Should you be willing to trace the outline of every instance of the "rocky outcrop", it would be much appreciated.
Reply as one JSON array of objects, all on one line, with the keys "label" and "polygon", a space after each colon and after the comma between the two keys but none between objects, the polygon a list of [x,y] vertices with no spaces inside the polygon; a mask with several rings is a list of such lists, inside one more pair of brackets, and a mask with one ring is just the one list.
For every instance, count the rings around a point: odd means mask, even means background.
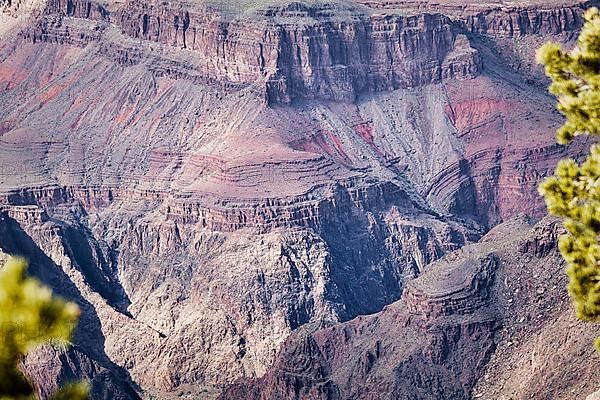
[{"label": "rocky outcrop", "polygon": [[428,318],[433,318],[473,313],[477,310],[483,308],[487,305],[490,296],[489,289],[498,265],[498,260],[492,255],[481,259],[468,259],[464,261],[451,263],[440,261],[440,263],[429,266],[428,270],[438,269],[438,273],[426,274],[412,281],[407,285],[403,297],[410,312]]},{"label": "rocky outcrop", "polygon": [[265,377],[259,380],[234,384],[220,398],[259,399],[348,399],[353,398],[376,399],[406,399],[467,398],[481,368],[494,348],[494,335],[500,326],[490,296],[498,263],[493,255],[465,261],[456,253],[451,258],[426,268],[424,274],[408,284],[401,301],[390,306],[374,316],[362,317],[344,324],[312,325],[296,332],[283,344],[277,359]]},{"label": "rocky outcrop", "polygon": [[[567,297],[561,291],[547,292],[557,282],[540,280],[537,290],[525,289],[531,274],[543,276],[562,267],[556,254],[519,253],[520,243],[548,240],[546,234],[556,229],[556,222],[545,220],[528,233],[527,220],[520,219],[495,228],[480,244],[468,246],[427,267],[422,275],[409,284],[401,300],[373,316],[361,317],[343,324],[320,323],[298,330],[283,345],[275,363],[263,378],[234,384],[222,395],[222,399],[438,399],[502,398],[504,394],[522,398],[530,395],[567,399],[576,391],[585,395],[595,390],[593,359],[581,360],[576,344],[581,340],[590,345],[595,332],[574,320]],[[533,365],[542,362],[544,356],[524,349],[564,333],[568,329],[569,339],[553,342],[565,352],[562,360],[545,360],[545,364],[533,367],[553,371],[557,364],[574,360],[573,370],[558,383],[555,377],[544,375],[543,382],[535,382],[535,388],[515,387],[514,383],[528,366],[515,370],[516,360],[531,357]],[[516,328],[529,318],[527,333],[521,333]],[[536,372],[528,372],[532,380],[541,377]],[[564,281],[566,276],[560,273],[555,280]],[[502,371],[501,383],[493,384],[499,380],[498,371]],[[568,328],[564,325],[566,319],[572,321]]]},{"label": "rocky outcrop", "polygon": [[[278,232],[274,229],[264,233],[240,228],[232,235],[200,228],[194,223],[184,223],[150,214],[125,222],[119,218],[95,218],[88,222],[82,203],[72,202],[53,205],[51,218],[34,219],[41,209],[35,206],[7,206],[0,226],[4,231],[0,245],[6,253],[36,255],[31,260],[35,273],[58,289],[60,294],[81,304],[86,316],[81,322],[81,336],[76,337],[86,355],[80,369],[62,375],[53,384],[74,374],[95,379],[106,371],[110,385],[122,386],[121,367],[126,365],[132,379],[155,394],[170,392],[189,385],[199,388],[213,384],[227,384],[242,376],[259,376],[270,362],[277,347],[293,330],[315,319],[344,320],[380,309],[401,294],[403,277],[416,274],[424,265],[470,240],[472,234],[458,225],[415,216],[412,221],[395,206],[390,213],[349,210],[355,218],[345,224],[340,221],[319,227],[296,227],[292,230]],[[61,353],[53,353],[51,364],[57,366],[72,362]],[[102,208],[101,215],[116,214],[122,204]],[[65,275],[56,282],[47,276],[46,270]],[[112,387],[99,383],[96,389],[99,396]],[[106,337],[106,342],[99,344],[91,339],[95,335]],[[218,305],[210,314],[200,311],[211,304]],[[187,342],[188,350],[181,351],[181,342]],[[82,294],[72,291],[70,281]],[[183,264],[174,268],[173,259]],[[229,273],[236,279],[224,279]],[[39,376],[32,363],[33,375]],[[191,268],[201,262],[202,268]]]},{"label": "rocky outcrop", "polygon": [[22,225],[31,225],[44,223],[48,220],[48,216],[45,210],[34,205],[30,206],[6,206],[0,209],[0,214],[3,217],[12,219],[16,221]]},{"label": "rocky outcrop", "polygon": [[269,97],[277,101],[288,101],[296,97],[309,98],[313,97],[336,100],[354,100],[356,94],[419,86],[453,78],[463,79],[476,76],[481,66],[481,62],[476,51],[469,46],[468,41],[458,40],[450,19],[441,15],[419,15],[421,16],[375,18],[350,25],[337,27],[333,25],[301,27],[292,31],[283,31],[275,81],[268,86]]},{"label": "rocky outcrop", "polygon": [[[393,207],[405,214],[432,213],[415,195],[390,182],[357,186],[358,182],[347,181],[316,190],[298,197],[249,201],[245,202],[221,199],[217,204],[211,204],[206,199],[195,201],[184,197],[172,198],[165,192],[128,191],[98,187],[50,187],[16,191],[0,194],[0,202],[5,205],[0,211],[4,211],[8,216],[23,224],[41,223],[47,221],[48,216],[44,209],[51,209],[70,204],[77,204],[88,210],[101,210],[114,204],[133,200],[160,203],[160,212],[169,221],[176,224],[197,226],[215,232],[233,232],[244,229],[250,229],[254,232],[264,233],[283,228],[309,228],[321,230],[334,226],[352,225],[357,213],[368,213]],[[319,195],[321,190],[325,192],[325,196]]]},{"label": "rocky outcrop", "polygon": [[[74,338],[75,345],[67,350],[59,347],[47,346],[29,353],[23,362],[23,366],[29,378],[36,384],[36,388],[43,398],[47,398],[60,385],[84,378],[89,381],[93,398],[104,399],[139,399],[138,391],[128,372],[113,362],[105,353],[106,340],[102,330],[101,319],[98,313],[107,302],[97,294],[117,293],[114,282],[110,282],[110,272],[96,270],[92,267],[93,257],[89,248],[90,254],[85,254],[85,247],[60,225],[53,221],[49,221],[44,211],[34,206],[28,207],[5,207],[0,214],[0,257],[3,261],[6,254],[16,254],[26,256],[30,263],[29,272],[51,287],[56,294],[77,303],[82,312],[79,324],[75,331]],[[116,313],[114,321],[125,319],[123,315]],[[146,330],[146,339],[150,339],[151,333]]]},{"label": "rocky outcrop", "polygon": [[[370,14],[354,6],[313,6],[296,3],[257,11],[253,18],[229,20],[213,9],[201,6],[190,8],[175,4],[170,5],[131,1],[112,8],[91,1],[51,0],[44,10],[45,18],[34,28],[23,35],[29,39],[84,45],[88,42],[99,40],[97,32],[107,23],[114,25],[128,38],[157,42],[170,47],[183,49],[204,60],[187,73],[169,69],[163,73],[180,77],[195,77],[206,82],[258,86],[268,103],[288,103],[297,98],[352,101],[361,93],[385,91],[418,86],[455,78],[466,79],[479,75],[482,67],[481,56],[464,34],[488,35],[495,38],[535,35],[553,35],[577,31],[582,22],[581,14],[588,4],[550,8],[493,8],[470,15],[447,17],[440,8],[429,14],[390,15]],[[104,49],[110,57],[126,64],[135,64],[149,56],[149,52],[133,44],[123,48],[118,43]],[[93,30],[80,28],[76,25],[65,29],[63,16],[91,21],[98,24]],[[341,23],[335,14],[346,14],[346,19]]]},{"label": "rocky outcrop", "polygon": [[567,7],[546,7],[542,6],[526,7],[509,7],[502,9],[487,10],[466,18],[459,23],[469,32],[497,37],[516,37],[528,35],[555,35],[575,31],[580,28],[583,22],[583,12],[596,3],[592,1]]},{"label": "rocky outcrop", "polygon": [[[0,46],[0,249],[30,256],[34,272],[63,295],[80,303],[84,314],[73,352],[44,351],[38,359],[54,367],[43,392],[75,375],[94,379],[96,397],[214,397],[237,379],[258,379],[231,389],[245,398],[301,396],[305,388],[315,399],[342,396],[372,399],[375,382],[387,382],[386,396],[461,398],[469,392],[494,346],[503,313],[498,314],[502,262],[492,258],[493,248],[433,265],[436,260],[479,239],[483,232],[521,212],[541,216],[545,210],[536,185],[563,156],[584,154],[585,142],[564,148],[553,144],[559,117],[548,113],[554,101],[524,78],[495,44],[512,38],[467,29],[460,21],[483,10],[462,12],[381,11],[354,4],[281,3],[233,17],[202,3],[52,1],[45,4],[37,19]],[[550,239],[520,243],[520,257],[549,257],[555,254]],[[527,29],[524,38],[546,40],[545,32]],[[290,336],[289,356],[277,358],[277,351]],[[35,378],[42,373],[35,362],[26,367]],[[288,373],[268,373],[274,362]],[[356,321],[356,316],[382,312]]]},{"label": "rocky outcrop", "polygon": [[[482,60],[465,37],[459,36],[450,19],[440,14],[425,15],[376,17],[363,14],[354,8],[322,7],[293,3],[285,7],[268,9],[256,18],[263,20],[260,24],[253,20],[228,21],[217,17],[213,9],[186,9],[176,5],[129,2],[115,10],[90,2],[56,0],[49,2],[44,12],[47,16],[34,28],[23,34],[28,40],[80,44],[98,39],[95,32],[88,29],[64,28],[63,16],[115,24],[126,37],[158,42],[167,46],[184,49],[206,61],[195,66],[197,74],[207,81],[261,86],[268,103],[288,103],[298,98],[353,101],[359,93],[419,86],[452,78],[465,79],[478,75]],[[144,56],[144,50],[129,48],[117,58],[124,63],[138,63]],[[334,15],[339,12],[349,14],[349,19],[340,23]],[[300,21],[314,21],[308,25]]]}]

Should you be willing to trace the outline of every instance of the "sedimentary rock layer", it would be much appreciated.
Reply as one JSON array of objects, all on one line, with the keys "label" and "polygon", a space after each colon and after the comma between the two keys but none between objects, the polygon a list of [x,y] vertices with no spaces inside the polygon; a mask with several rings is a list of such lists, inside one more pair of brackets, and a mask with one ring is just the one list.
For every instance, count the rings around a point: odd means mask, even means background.
[{"label": "sedimentary rock layer", "polygon": [[[426,337],[431,343],[408,349],[414,357],[395,356],[403,372],[394,387],[417,387],[420,393],[462,396],[471,389],[493,348],[503,314],[494,308],[499,268],[489,252],[464,264],[432,262],[480,238],[483,232],[523,211],[540,217],[545,211],[536,186],[562,156],[583,154],[585,142],[567,148],[554,145],[554,131],[561,119],[550,111],[554,103],[540,87],[538,70],[522,62],[533,45],[550,37],[569,43],[581,21],[576,15],[589,3],[552,3],[504,9],[496,5],[420,11],[411,5],[401,10],[379,4],[262,3],[233,15],[206,2],[182,3],[51,1],[27,7],[27,19],[15,19],[0,48],[0,249],[29,256],[33,271],[61,294],[80,303],[83,315],[72,352],[46,348],[26,362],[26,369],[39,381],[42,394],[75,375],[92,379],[95,398],[175,397],[185,395],[211,399],[239,379],[282,377],[269,371],[274,362],[301,371],[294,358],[276,358],[278,351],[313,355],[323,344],[346,353],[344,335],[308,341],[302,348],[280,346],[295,330],[312,329],[321,320],[340,322],[380,311],[406,293],[404,299],[365,324],[348,323],[365,342],[389,332],[368,324],[381,318],[398,322],[398,338]],[[348,377],[349,386],[336,388],[323,380],[339,367],[326,356],[307,383],[290,380],[272,393],[291,394],[299,384],[327,393],[369,395],[370,386]],[[364,355],[354,374],[367,380],[382,350],[374,344]],[[550,248],[542,241],[523,244],[521,248],[542,255]],[[268,396],[265,384],[232,388]],[[53,365],[51,378],[43,380],[39,364]],[[22,7],[13,2],[3,15],[10,19]],[[428,276],[439,280],[435,297]]]},{"label": "sedimentary rock layer", "polygon": [[[355,5],[305,5],[297,3],[258,10],[250,17],[231,20],[211,9],[200,5],[195,8],[174,3],[169,5],[133,1],[111,6],[87,1],[51,0],[43,10],[44,19],[22,35],[33,41],[67,42],[82,45],[98,38],[97,30],[103,30],[106,23],[114,25],[127,37],[152,41],[171,47],[183,49],[202,61],[195,66],[193,74],[207,82],[257,86],[268,103],[289,102],[297,98],[352,101],[361,93],[419,86],[452,78],[467,79],[480,74],[482,57],[464,35],[481,34],[496,37],[517,37],[529,35],[554,35],[575,32],[582,24],[581,14],[587,4],[546,8],[524,8],[492,9],[451,18],[438,11],[429,14],[413,13],[406,15],[381,15]],[[106,49],[123,63],[138,63],[148,56],[148,52],[131,47]],[[95,22],[94,30],[63,26],[70,17]],[[167,69],[166,74],[178,73]]]},{"label": "sedimentary rock layer", "polygon": [[[315,323],[297,331],[285,342],[273,366],[263,378],[235,384],[219,398],[226,399],[422,399],[445,398],[461,399],[480,398],[484,399],[542,397],[570,399],[576,391],[582,398],[596,390],[594,366],[596,362],[591,345],[596,329],[576,321],[568,297],[563,291],[554,290],[555,286],[564,284],[560,256],[554,247],[538,246],[556,239],[557,222],[545,221],[527,232],[527,221],[520,219],[495,228],[480,244],[468,246],[429,266],[425,273],[408,285],[401,300],[375,315],[358,318],[343,324]],[[560,349],[553,358],[543,348]],[[569,369],[566,374],[558,373],[563,368]],[[523,354],[530,356],[524,361]]]}]

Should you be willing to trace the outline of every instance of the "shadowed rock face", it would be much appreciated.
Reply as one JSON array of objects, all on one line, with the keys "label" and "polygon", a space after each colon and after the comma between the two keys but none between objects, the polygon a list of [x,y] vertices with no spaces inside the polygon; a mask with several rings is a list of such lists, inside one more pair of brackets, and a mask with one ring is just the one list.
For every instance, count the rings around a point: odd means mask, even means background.
[{"label": "shadowed rock face", "polygon": [[[308,325],[292,334],[284,343],[274,364],[263,378],[234,384],[219,398],[230,399],[427,399],[437,398],[470,399],[527,398],[531,397],[565,399],[572,398],[574,391],[585,397],[596,389],[594,369],[598,358],[589,346],[598,330],[576,321],[567,294],[554,288],[565,283],[559,253],[547,243],[555,243],[558,228],[556,222],[545,220],[530,230],[526,220],[520,219],[498,226],[477,244],[467,246],[430,265],[422,275],[408,284],[401,299],[379,313],[340,324],[320,322]],[[550,348],[555,349],[557,357],[549,356]],[[558,370],[567,369],[558,379]]]},{"label": "shadowed rock face", "polygon": [[[347,323],[365,344],[397,323],[395,336],[412,344],[399,355],[388,349],[390,369],[376,369],[391,399],[405,391],[424,398],[466,397],[478,379],[494,350],[504,317],[494,304],[500,258],[492,253],[432,264],[442,257],[480,239],[487,230],[521,212],[541,217],[545,211],[535,187],[563,156],[584,154],[585,142],[565,148],[554,144],[554,129],[561,123],[530,59],[537,44],[550,38],[570,43],[581,23],[580,13],[590,2],[532,2],[520,7],[477,4],[428,6],[394,2],[292,3],[275,1],[218,9],[210,2],[96,2],[89,1],[9,2],[2,11],[0,69],[0,250],[29,256],[34,272],[64,296],[79,302],[84,312],[73,351],[45,349],[24,362],[45,395],[57,384],[79,375],[93,379],[94,398],[177,397],[189,394],[202,398],[214,398],[237,379],[266,378],[231,389],[242,396],[291,396],[308,387],[313,398],[378,398],[368,378],[382,350],[373,343],[354,372],[330,360],[339,347],[343,365],[358,353],[346,346],[345,333],[316,333],[298,347],[285,341],[315,330],[318,321],[342,322],[381,311],[381,315]],[[526,242],[520,247],[539,256],[550,248],[549,242]],[[297,381],[276,371],[297,371]],[[44,378],[43,364],[53,365]]]},{"label": "shadowed rock face", "polygon": [[[193,55],[210,61],[196,65],[194,69],[199,79],[237,85],[254,85],[268,103],[289,102],[297,98],[353,101],[360,92],[389,90],[401,87],[410,87],[440,81],[444,78],[467,78],[477,75],[481,61],[476,51],[464,40],[457,40],[457,33],[451,20],[442,14],[426,15],[372,17],[352,5],[309,6],[298,3],[267,8],[257,12],[252,18],[230,21],[203,7],[188,9],[178,4],[168,5],[139,2],[129,2],[110,11],[103,6],[86,1],[50,1],[44,11],[47,16],[23,35],[31,41],[72,42],[82,45],[99,38],[97,31],[90,34],[88,28],[73,35],[65,25],[65,16],[83,19],[102,29],[111,21],[126,37],[156,42],[169,47],[186,49]],[[106,50],[120,62],[126,64],[139,63],[145,56],[143,49],[127,48]]]},{"label": "shadowed rock face", "polygon": [[[85,0],[51,0],[43,9],[44,18],[21,34],[28,40],[67,43],[83,46],[92,41],[102,41],[102,32],[109,24],[129,38],[156,42],[168,47],[188,50],[189,54],[206,61],[194,65],[182,64],[163,69],[159,73],[180,77],[191,73],[199,81],[236,85],[253,85],[268,103],[288,103],[294,99],[353,100],[362,93],[385,91],[440,82],[447,79],[468,79],[478,75],[482,68],[482,57],[464,35],[491,35],[498,38],[510,38],[534,35],[558,35],[573,32],[582,24],[581,13],[593,2],[545,6],[499,9],[492,5],[477,12],[445,15],[442,8],[417,11],[409,4],[398,4],[404,15],[377,13],[377,2],[367,3],[373,10],[352,2],[313,5],[298,3],[273,5],[247,12],[241,19],[231,19],[202,2],[195,7],[178,4],[159,4],[133,1],[108,5]],[[137,64],[149,56],[148,50],[133,43],[105,45],[104,50],[108,56],[125,65]],[[70,17],[86,21],[88,26],[71,22]]]}]

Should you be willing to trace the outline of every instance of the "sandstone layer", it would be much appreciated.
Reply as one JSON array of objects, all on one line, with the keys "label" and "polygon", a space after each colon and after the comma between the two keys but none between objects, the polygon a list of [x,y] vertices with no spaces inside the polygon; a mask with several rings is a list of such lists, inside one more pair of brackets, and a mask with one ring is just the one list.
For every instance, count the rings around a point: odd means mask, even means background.
[{"label": "sandstone layer", "polygon": [[[555,145],[554,132],[560,121],[538,71],[529,60],[535,44],[550,39],[571,43],[581,24],[581,11],[595,2],[529,2],[523,6],[466,2],[463,7],[443,3],[428,8],[402,2],[168,2],[54,0],[3,3],[0,59],[0,250],[23,255],[31,260],[33,272],[62,295],[79,303],[84,311],[72,351],[47,348],[25,360],[24,368],[39,381],[42,394],[75,376],[91,379],[95,398],[215,397],[239,379],[273,379],[277,366],[287,362],[287,338],[294,332],[309,332],[320,321],[342,322],[379,311],[408,294],[380,318],[399,318],[400,337],[420,336],[429,318],[448,319],[449,332],[456,332],[455,352],[444,356],[434,344],[445,339],[444,327],[432,335],[431,356],[416,363],[421,374],[390,386],[413,386],[418,378],[423,392],[464,395],[472,389],[494,348],[503,317],[491,304],[497,266],[495,257],[447,265],[448,281],[439,281],[439,298],[431,296],[425,275],[439,258],[479,240],[489,229],[521,212],[538,217],[546,212],[535,188],[561,157],[582,155],[587,145],[580,141],[567,148]],[[325,380],[316,390],[359,393],[375,386],[328,387]],[[248,394],[290,389],[254,384],[234,388]],[[459,278],[470,284],[449,296]],[[430,370],[440,374],[436,380],[425,379]],[[328,376],[317,367],[313,380]],[[475,342],[482,346],[471,355]]]}]

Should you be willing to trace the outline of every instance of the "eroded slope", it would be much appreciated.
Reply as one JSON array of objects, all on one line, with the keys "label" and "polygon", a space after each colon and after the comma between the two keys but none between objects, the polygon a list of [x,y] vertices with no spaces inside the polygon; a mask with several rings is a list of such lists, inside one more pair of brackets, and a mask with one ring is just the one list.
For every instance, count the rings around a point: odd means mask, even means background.
[{"label": "eroded slope", "polygon": [[[536,191],[537,184],[565,154],[581,155],[583,142],[566,149],[553,144],[558,115],[550,113],[554,102],[528,77],[537,71],[514,64],[513,51],[521,40],[533,43],[550,38],[568,42],[579,27],[581,10],[590,3],[566,3],[469,11],[426,14],[408,7],[405,12],[319,2],[272,4],[237,15],[200,2],[178,3],[55,1],[33,8],[30,22],[11,27],[0,48],[0,183],[2,206],[0,249],[30,256],[35,272],[66,296],[81,302],[85,314],[73,353],[45,350],[26,367],[38,377],[40,360],[57,366],[42,391],[77,374],[95,379],[94,394],[100,398],[136,398],[135,392],[162,397],[190,394],[213,397],[239,378],[260,377],[268,371],[282,342],[296,329],[318,320],[344,321],[377,311],[399,299],[406,285],[440,257],[478,239],[485,230],[521,211],[540,216],[545,211]],[[453,381],[448,390],[461,394],[474,383],[480,364],[467,368],[465,374],[423,363],[422,376],[431,367],[445,377],[438,382],[423,382],[423,391]],[[490,341],[496,316],[482,310],[483,331]],[[452,359],[461,364],[468,345]],[[409,327],[402,335],[418,334]]]},{"label": "eroded slope", "polygon": [[598,328],[577,321],[563,287],[566,283],[563,262],[555,247],[558,229],[556,221],[546,220],[531,228],[527,220],[522,218],[498,226],[477,244],[466,246],[427,267],[422,275],[408,284],[401,299],[373,316],[361,317],[343,324],[315,323],[298,330],[285,342],[273,366],[263,379],[235,384],[220,397],[224,399],[424,399],[438,398],[459,399],[500,399],[519,398],[560,399],[583,398],[597,390],[597,355],[591,345]]}]

